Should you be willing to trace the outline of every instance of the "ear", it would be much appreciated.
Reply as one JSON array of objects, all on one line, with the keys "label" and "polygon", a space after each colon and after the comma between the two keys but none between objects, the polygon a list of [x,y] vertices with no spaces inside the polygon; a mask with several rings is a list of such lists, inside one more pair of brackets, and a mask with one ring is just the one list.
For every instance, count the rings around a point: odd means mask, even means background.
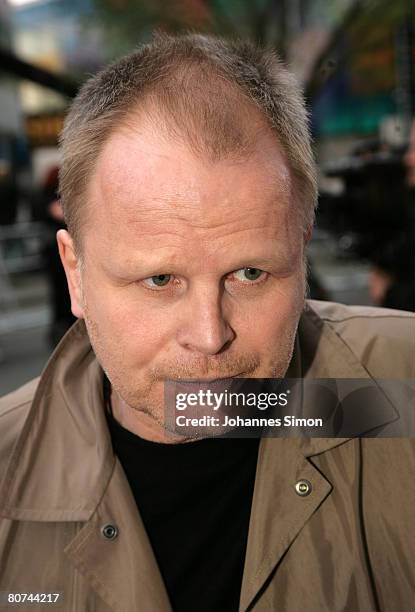
[{"label": "ear", "polygon": [[71,310],[75,317],[84,318],[83,304],[79,261],[76,255],[72,239],[69,233],[65,230],[61,229],[56,234],[60,257],[66,274],[71,303]]}]

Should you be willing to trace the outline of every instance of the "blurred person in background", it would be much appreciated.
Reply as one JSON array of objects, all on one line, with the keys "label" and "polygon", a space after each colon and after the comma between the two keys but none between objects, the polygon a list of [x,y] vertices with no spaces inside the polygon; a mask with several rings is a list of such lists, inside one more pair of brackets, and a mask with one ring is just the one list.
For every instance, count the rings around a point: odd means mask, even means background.
[{"label": "blurred person in background", "polygon": [[415,234],[409,230],[393,237],[391,241],[384,244],[380,243],[377,250],[371,255],[372,266],[369,276],[369,293],[374,304],[381,307],[411,311],[415,311]]},{"label": "blurred person in background", "polygon": [[[317,197],[316,167],[311,147],[304,100],[294,78],[273,52],[252,44],[196,34],[173,36],[162,34],[97,74],[83,86],[68,113],[63,134],[60,193],[68,229],[58,231],[59,250],[66,272],[74,315],[79,319],[66,334],[41,376],[0,401],[0,590],[15,593],[24,589],[63,593],[65,610],[104,612],[261,612],[284,609],[290,612],[409,610],[413,608],[415,549],[413,524],[415,451],[413,438],[366,439],[367,423],[356,423],[349,437],[297,437],[225,438],[210,430],[195,438],[167,428],[164,396],[166,380],[197,379],[205,383],[242,378],[361,379],[379,404],[384,395],[377,378],[415,378],[415,315],[306,299],[306,248],[311,234]],[[380,409],[371,414],[371,429],[384,429],[390,421]],[[395,418],[399,401],[388,397]],[[308,408],[318,414],[318,401]]]}]

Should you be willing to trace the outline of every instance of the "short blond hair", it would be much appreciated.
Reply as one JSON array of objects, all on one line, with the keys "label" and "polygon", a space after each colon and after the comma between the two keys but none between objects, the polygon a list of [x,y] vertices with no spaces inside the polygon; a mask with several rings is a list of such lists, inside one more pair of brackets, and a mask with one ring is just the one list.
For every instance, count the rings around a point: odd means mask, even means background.
[{"label": "short blond hair", "polygon": [[[148,113],[159,110],[166,119],[169,136],[184,138],[189,146],[197,153],[218,161],[227,155],[248,156],[258,133],[254,115],[260,115],[264,124],[272,129],[286,157],[293,179],[295,193],[305,230],[312,227],[317,199],[316,167],[311,147],[307,114],[302,93],[295,79],[272,50],[261,48],[249,42],[237,40],[225,40],[219,37],[190,33],[180,35],[156,34],[150,43],[142,45],[135,51],[110,65],[85,83],[74,100],[66,118],[60,142],[62,155],[59,190],[67,225],[78,251],[81,252],[81,212],[85,204],[87,187],[100,152],[111,134],[135,113],[147,108]],[[260,112],[255,114],[253,106]]]}]

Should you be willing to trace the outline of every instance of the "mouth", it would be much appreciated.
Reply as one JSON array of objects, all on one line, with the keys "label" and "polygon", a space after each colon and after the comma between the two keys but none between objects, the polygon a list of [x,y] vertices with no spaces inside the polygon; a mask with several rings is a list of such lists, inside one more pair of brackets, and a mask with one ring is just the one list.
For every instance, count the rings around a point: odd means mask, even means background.
[{"label": "mouth", "polygon": [[223,377],[209,378],[199,379],[197,380],[201,380],[203,382],[218,382],[231,379],[243,377],[244,373],[240,373],[240,374],[231,375]]},{"label": "mouth", "polygon": [[212,383],[221,382],[234,379],[235,378],[241,378],[245,376],[245,372],[244,372],[236,374],[223,377],[215,377],[211,378],[195,377],[187,379],[178,379],[178,382],[185,382],[183,383],[193,382]]}]

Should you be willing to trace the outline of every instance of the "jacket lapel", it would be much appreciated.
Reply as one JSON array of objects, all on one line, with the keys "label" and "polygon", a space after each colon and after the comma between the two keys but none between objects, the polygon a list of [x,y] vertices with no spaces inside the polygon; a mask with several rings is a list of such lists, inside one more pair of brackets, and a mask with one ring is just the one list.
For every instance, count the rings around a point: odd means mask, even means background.
[{"label": "jacket lapel", "polygon": [[[260,444],[245,563],[239,611],[246,612],[260,596],[289,547],[313,514],[325,503],[333,489],[332,483],[307,458],[335,448],[353,438],[299,438],[263,438]],[[371,413],[369,421],[362,422],[362,428],[352,434],[357,436],[373,428],[379,427],[395,419],[397,413],[378,386],[340,337],[308,307],[300,321],[293,357],[286,378],[319,379],[364,379],[364,383],[371,390],[373,405],[383,406],[379,413]],[[303,497],[296,492],[295,483],[304,479],[312,485],[311,493]],[[306,414],[311,397],[302,394],[302,414]]]},{"label": "jacket lapel", "polygon": [[[252,507],[239,611],[244,612],[260,594],[281,559],[308,520],[330,493],[332,486],[302,455],[298,447],[298,439],[274,439],[268,438],[261,441],[254,495]],[[311,495],[301,498],[295,491],[296,482],[301,479],[307,479],[313,487]]]},{"label": "jacket lapel", "polygon": [[[128,610],[145,610],[149,612],[172,612],[167,592],[154,556],[153,551],[123,470],[117,458],[112,477],[103,499],[90,519],[65,549],[66,554],[78,570],[89,582],[91,586],[106,603],[116,612],[124,612]],[[117,536],[113,539],[108,539],[103,534],[103,528],[108,525],[117,529]]]},{"label": "jacket lapel", "polygon": [[[67,334],[55,352],[43,373],[26,421],[12,454],[0,492],[0,516],[13,520],[73,522],[79,530],[63,551],[101,599],[117,612],[142,609],[151,612],[171,612],[168,596],[147,535],[123,469],[113,453],[104,410],[103,391],[103,374],[91,349],[83,321],[78,321]],[[107,539],[101,531],[105,525],[117,526],[117,538]]]}]

